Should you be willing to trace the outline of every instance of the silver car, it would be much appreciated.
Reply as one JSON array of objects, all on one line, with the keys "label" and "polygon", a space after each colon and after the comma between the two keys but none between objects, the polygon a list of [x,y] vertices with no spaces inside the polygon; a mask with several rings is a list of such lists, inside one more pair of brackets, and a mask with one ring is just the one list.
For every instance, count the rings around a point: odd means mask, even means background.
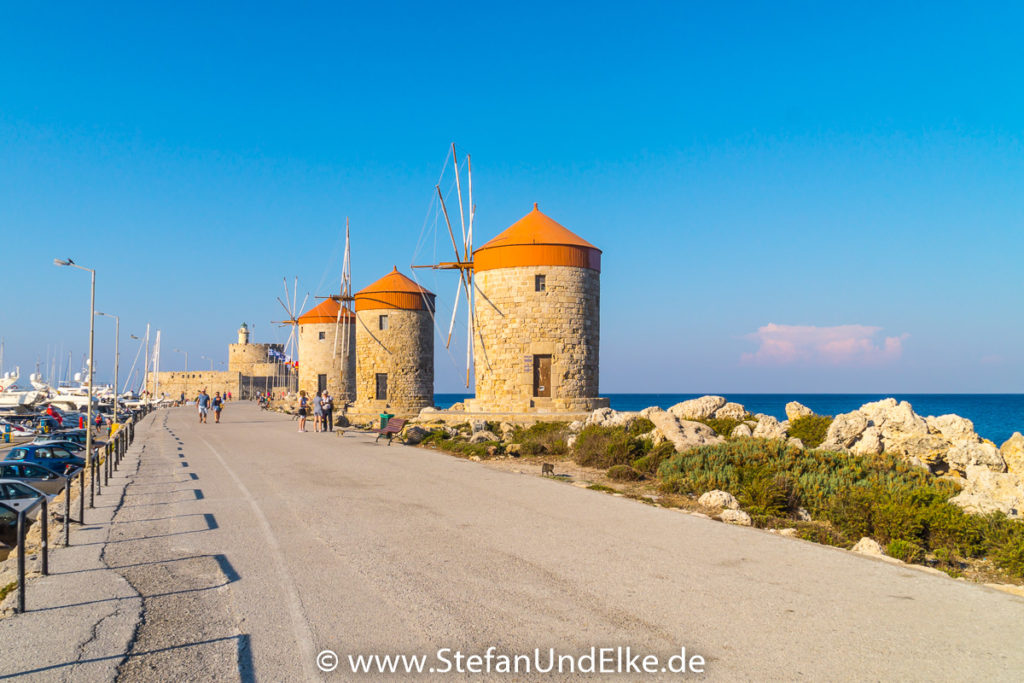
[{"label": "silver car", "polygon": [[[7,479],[0,479],[0,501],[18,511],[26,509],[46,494],[22,481]],[[36,508],[28,515],[33,518],[38,516],[40,508]],[[47,496],[48,501],[53,496]]]},{"label": "silver car", "polygon": [[62,476],[44,466],[30,463],[4,462],[0,460],[0,480],[12,480],[24,483],[49,495],[59,494],[64,488],[65,480]]}]

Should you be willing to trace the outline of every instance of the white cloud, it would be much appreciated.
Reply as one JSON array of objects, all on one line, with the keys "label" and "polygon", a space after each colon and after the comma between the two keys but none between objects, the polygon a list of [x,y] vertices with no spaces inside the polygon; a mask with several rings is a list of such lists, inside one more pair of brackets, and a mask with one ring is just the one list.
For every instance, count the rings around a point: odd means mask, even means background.
[{"label": "white cloud", "polygon": [[760,344],[758,349],[751,353],[745,353],[740,357],[743,363],[765,365],[813,364],[828,365],[867,365],[894,361],[902,355],[902,345],[908,334],[880,338],[881,328],[862,325],[843,325],[827,327],[784,325],[770,323],[745,337]]}]

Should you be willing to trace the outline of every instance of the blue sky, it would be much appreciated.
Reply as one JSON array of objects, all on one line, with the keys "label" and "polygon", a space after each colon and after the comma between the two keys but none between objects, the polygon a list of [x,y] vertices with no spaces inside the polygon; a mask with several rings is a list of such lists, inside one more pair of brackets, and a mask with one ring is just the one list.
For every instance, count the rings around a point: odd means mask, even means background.
[{"label": "blue sky", "polygon": [[[337,288],[344,216],[351,216],[355,288],[425,256],[415,250],[450,141],[473,156],[478,245],[524,215],[536,200],[546,213],[603,249],[601,383],[606,392],[1018,392],[1024,383],[1024,323],[1022,319],[1024,61],[1020,45],[1020,4],[780,3],[467,3],[175,3],[6,3],[0,7],[0,232],[6,273],[0,332],[6,342],[5,366],[28,372],[56,348],[86,351],[87,274],[52,266],[55,255],[98,269],[97,308],[122,315],[122,332],[140,334],[147,321],[164,333],[163,369],[183,367],[177,348],[222,361],[241,321],[254,324],[257,341],[283,341],[288,333],[269,323],[280,318],[281,277],[299,275],[301,292],[324,295]],[[438,351],[436,391],[459,391],[461,354]],[[113,323],[97,321],[97,377],[110,378]],[[420,275],[449,308],[456,284],[448,273]],[[123,339],[122,362],[136,350]]]}]

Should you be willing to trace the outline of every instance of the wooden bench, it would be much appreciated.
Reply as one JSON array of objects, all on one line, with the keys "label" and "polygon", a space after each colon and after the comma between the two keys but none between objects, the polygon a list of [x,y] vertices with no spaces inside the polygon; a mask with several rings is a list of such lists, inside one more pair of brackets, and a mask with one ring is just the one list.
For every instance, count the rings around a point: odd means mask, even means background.
[{"label": "wooden bench", "polygon": [[375,444],[382,437],[386,437],[389,445],[391,445],[392,438],[397,434],[401,432],[408,421],[405,419],[391,417],[388,421],[383,429],[372,429],[371,431],[378,435],[375,440]]}]

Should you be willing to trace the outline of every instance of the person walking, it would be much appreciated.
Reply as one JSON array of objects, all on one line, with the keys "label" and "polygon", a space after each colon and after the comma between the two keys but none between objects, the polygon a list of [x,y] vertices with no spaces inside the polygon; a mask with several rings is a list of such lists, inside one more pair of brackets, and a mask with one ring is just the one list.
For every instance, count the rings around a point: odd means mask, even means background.
[{"label": "person walking", "polygon": [[299,403],[299,409],[298,413],[299,417],[299,425],[298,432],[306,432],[305,428],[308,410],[308,401],[305,390],[301,390],[299,393],[300,398]]},{"label": "person walking", "polygon": [[216,392],[212,402],[212,404],[215,416],[215,423],[219,423],[223,406],[223,400],[221,396],[220,392]]},{"label": "person walking", "polygon": [[323,431],[323,414],[322,399],[319,393],[315,393],[313,400],[314,424],[314,431],[319,432]]},{"label": "person walking", "polygon": [[326,388],[323,392],[323,396],[321,402],[323,413],[324,427],[324,431],[328,431],[333,432],[333,401]]},{"label": "person walking", "polygon": [[205,391],[205,389],[201,389],[197,399],[197,404],[200,423],[207,423],[207,415],[210,401],[210,397]]}]

